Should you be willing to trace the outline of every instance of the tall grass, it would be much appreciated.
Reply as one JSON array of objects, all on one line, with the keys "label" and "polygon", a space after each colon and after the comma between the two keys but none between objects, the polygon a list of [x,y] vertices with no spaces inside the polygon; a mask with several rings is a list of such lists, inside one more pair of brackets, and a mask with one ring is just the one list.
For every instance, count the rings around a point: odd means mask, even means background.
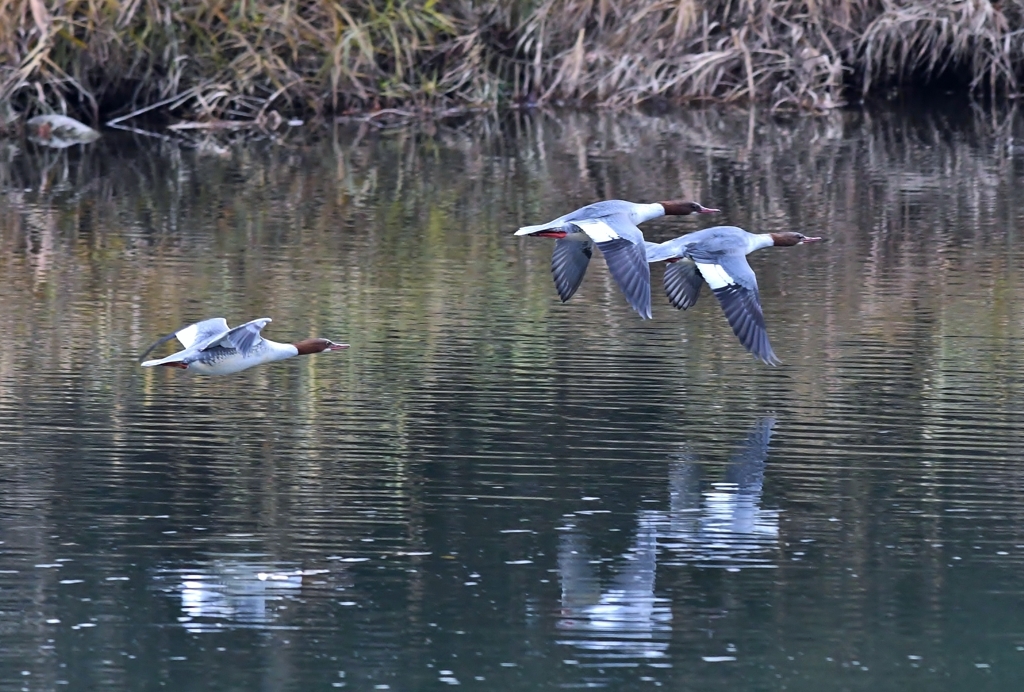
[{"label": "tall grass", "polygon": [[955,76],[976,93],[1016,95],[1022,73],[1024,0],[690,0],[175,0],[0,0],[0,100],[25,113],[53,110],[92,118],[152,108],[185,120],[277,123],[281,115],[322,115],[397,109],[393,113],[452,108],[494,108],[504,103],[587,102],[616,106],[656,99],[763,102],[774,109],[825,110],[894,84]]}]

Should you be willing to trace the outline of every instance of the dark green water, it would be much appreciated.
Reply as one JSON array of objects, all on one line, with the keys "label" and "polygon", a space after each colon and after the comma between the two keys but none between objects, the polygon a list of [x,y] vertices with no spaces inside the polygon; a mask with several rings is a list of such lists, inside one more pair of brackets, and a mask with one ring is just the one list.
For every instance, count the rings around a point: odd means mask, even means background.
[{"label": "dark green water", "polygon": [[[1024,263],[1021,124],[1013,115],[893,111],[776,121],[708,111],[665,117],[566,114],[425,130],[333,132],[323,136],[190,148],[109,134],[91,147],[57,152],[14,140],[0,144],[0,690],[423,690],[427,689],[534,690],[566,688],[736,690],[1018,690],[1024,668]],[[643,322],[629,309],[598,261],[575,298],[561,305],[549,275],[550,240],[513,238],[512,231],[603,197],[649,201],[683,196],[724,209],[716,218],[663,219],[644,226],[648,239],[663,240],[713,223],[826,235],[830,242],[752,254],[772,343],[785,365],[769,369],[741,350],[710,293],[684,314],[654,295],[654,321]],[[156,337],[197,319],[223,315],[232,323],[271,315],[266,337],[286,341],[318,335],[351,343],[351,349],[204,380],[176,370],[141,370],[134,359]]]}]

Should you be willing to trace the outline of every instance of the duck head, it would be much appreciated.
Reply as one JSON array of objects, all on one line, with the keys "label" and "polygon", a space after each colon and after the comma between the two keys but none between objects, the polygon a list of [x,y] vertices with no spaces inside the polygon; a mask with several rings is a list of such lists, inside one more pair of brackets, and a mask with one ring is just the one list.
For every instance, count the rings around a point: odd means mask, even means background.
[{"label": "duck head", "polygon": [[333,342],[325,338],[311,338],[297,342],[293,344],[298,351],[298,355],[305,355],[345,349],[350,346],[347,344],[341,344]]},{"label": "duck head", "polygon": [[797,232],[781,232],[768,234],[772,237],[775,246],[792,246],[801,244],[805,244],[822,241],[822,237],[809,237]]},{"label": "duck head", "polygon": [[720,209],[708,208],[694,201],[687,201],[676,200],[672,201],[667,201],[659,202],[665,210],[665,215],[687,215],[697,213],[703,214],[714,213],[718,213]]}]

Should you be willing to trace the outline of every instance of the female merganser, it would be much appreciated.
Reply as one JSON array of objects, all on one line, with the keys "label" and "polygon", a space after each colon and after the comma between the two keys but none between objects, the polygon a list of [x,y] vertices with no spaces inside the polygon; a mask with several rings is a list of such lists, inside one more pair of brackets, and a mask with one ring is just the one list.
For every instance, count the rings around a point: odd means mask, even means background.
[{"label": "female merganser", "polygon": [[292,344],[280,343],[265,339],[259,333],[270,322],[272,318],[260,318],[231,329],[224,318],[212,318],[189,325],[159,339],[142,354],[141,359],[158,346],[174,338],[180,342],[184,349],[164,358],[142,362],[141,367],[164,366],[186,369],[202,374],[219,375],[235,373],[260,364],[286,359],[294,356],[346,349],[349,344],[338,344],[323,338],[306,339]]},{"label": "female merganser", "polygon": [[544,224],[520,227],[515,234],[557,238],[551,264],[556,287],[563,302],[569,300],[581,283],[591,257],[594,243],[601,249],[611,274],[633,308],[644,318],[651,318],[650,295],[650,276],[644,238],[637,224],[666,215],[686,215],[694,213],[714,213],[720,211],[689,201],[671,201],[643,204],[620,200],[606,200],[583,207]]},{"label": "female merganser", "polygon": [[755,356],[770,365],[780,364],[769,343],[758,292],[756,277],[745,256],[753,251],[770,246],[791,246],[821,241],[821,237],[809,237],[797,232],[753,234],[735,226],[718,226],[691,233],[663,243],[646,243],[648,261],[668,261],[664,277],[664,288],[669,300],[676,308],[685,310],[696,303],[703,283],[707,282],[718,299],[730,325],[744,347]]}]

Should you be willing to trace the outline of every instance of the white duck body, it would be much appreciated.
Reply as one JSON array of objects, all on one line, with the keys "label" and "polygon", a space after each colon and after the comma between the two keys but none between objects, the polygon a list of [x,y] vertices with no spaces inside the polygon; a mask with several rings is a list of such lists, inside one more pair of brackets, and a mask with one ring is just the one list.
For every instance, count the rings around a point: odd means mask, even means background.
[{"label": "white duck body", "polygon": [[143,357],[159,345],[176,337],[184,349],[163,358],[141,362],[141,367],[167,366],[190,370],[198,374],[211,375],[228,375],[259,365],[289,358],[299,355],[347,348],[347,344],[336,344],[326,339],[309,339],[295,344],[281,343],[262,338],[260,332],[272,318],[260,318],[231,329],[223,318],[212,318],[185,327],[160,339],[147,349]]},{"label": "white duck body", "polygon": [[623,200],[607,200],[585,206],[547,223],[522,227],[514,234],[557,237],[551,265],[556,287],[563,302],[567,301],[577,290],[585,273],[595,245],[601,250],[613,278],[619,286],[630,305],[644,318],[651,318],[650,297],[650,275],[645,240],[637,224],[669,214],[680,215],[717,212],[692,202],[677,202],[636,203]]},{"label": "white duck body", "polygon": [[646,251],[649,261],[669,261],[664,277],[664,289],[671,303],[679,309],[687,309],[696,303],[705,281],[715,294],[734,333],[746,349],[766,364],[775,365],[781,363],[769,343],[758,290],[756,277],[745,256],[758,249],[777,245],[788,246],[820,241],[794,232],[753,234],[734,226],[718,226],[691,233],[660,244],[646,243]]},{"label": "white duck body", "polygon": [[754,234],[736,226],[717,226],[687,234],[662,243],[646,242],[646,250],[649,262],[677,260],[687,256],[688,248],[697,247],[702,252],[713,254],[738,254],[744,256],[759,249],[773,246],[776,242],[770,233]]},{"label": "white duck body", "polygon": [[188,370],[205,375],[223,375],[232,374],[259,365],[293,357],[299,354],[297,347],[292,344],[280,343],[265,339],[261,339],[260,343],[244,354],[237,349],[231,348],[217,347],[204,351],[202,357],[188,363]]},{"label": "white duck body", "polygon": [[535,235],[558,237],[552,261],[552,269],[556,285],[564,303],[573,294],[581,282],[592,254],[594,243],[601,250],[613,278],[619,286],[630,305],[644,318],[651,318],[650,295],[650,274],[646,255],[643,235],[636,224],[665,215],[665,207],[659,203],[642,204],[621,200],[607,200],[585,206],[545,224],[521,227],[515,235]]},{"label": "white duck body", "polygon": [[[581,220],[595,220],[612,215],[621,214],[625,215],[634,226],[646,221],[666,215],[664,205],[657,203],[636,203],[623,200],[606,200],[591,204],[557,218],[547,223],[522,227],[517,230],[515,235],[534,235],[545,231],[562,232],[568,234],[585,232],[570,222]],[[603,242],[594,237],[594,242]]]}]

